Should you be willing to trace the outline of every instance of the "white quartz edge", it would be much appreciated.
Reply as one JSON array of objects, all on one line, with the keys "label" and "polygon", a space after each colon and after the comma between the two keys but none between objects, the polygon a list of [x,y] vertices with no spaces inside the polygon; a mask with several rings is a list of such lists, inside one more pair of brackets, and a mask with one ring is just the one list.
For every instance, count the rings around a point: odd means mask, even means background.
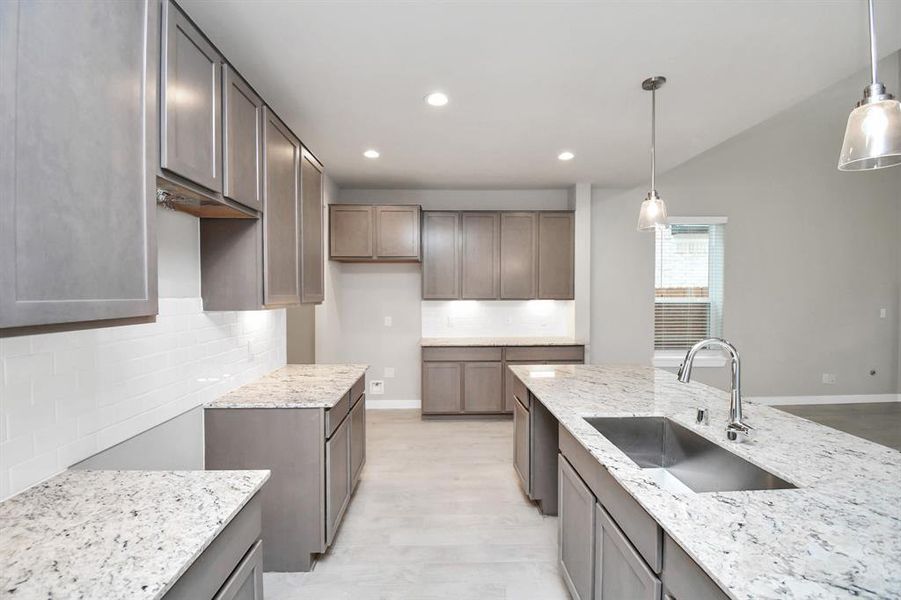
[{"label": "white quartz edge", "polygon": [[[562,366],[530,365],[510,367],[550,412],[730,597],[737,599],[891,598],[901,590],[901,462],[899,452],[768,407],[748,404],[746,415],[755,424],[757,440],[743,444],[727,443],[716,423],[726,423],[729,395],[703,384],[680,385],[670,372],[637,366]],[[667,416],[753,463],[800,487],[795,490],[783,490],[678,494],[661,488],[653,473],[640,468],[583,419],[588,416]],[[696,406],[709,407],[711,427],[696,426],[692,420]],[[828,554],[836,545],[860,550],[863,555]],[[874,547],[856,542],[863,535]],[[528,376],[532,369],[540,374],[536,379]],[[835,468],[835,461],[851,463]],[[760,544],[762,534],[768,536],[767,543]]]},{"label": "white quartz edge", "polygon": [[425,337],[420,340],[421,347],[464,347],[468,346],[489,347],[568,346],[584,346],[585,343],[574,338],[562,337],[541,337],[536,337]]},{"label": "white quartz edge", "polygon": [[340,402],[360,377],[364,376],[370,366],[366,364],[352,364],[330,365],[323,364],[301,365],[286,365],[232,391],[215,400],[204,405],[205,409],[247,409],[254,408],[277,409],[318,408],[330,409]]}]

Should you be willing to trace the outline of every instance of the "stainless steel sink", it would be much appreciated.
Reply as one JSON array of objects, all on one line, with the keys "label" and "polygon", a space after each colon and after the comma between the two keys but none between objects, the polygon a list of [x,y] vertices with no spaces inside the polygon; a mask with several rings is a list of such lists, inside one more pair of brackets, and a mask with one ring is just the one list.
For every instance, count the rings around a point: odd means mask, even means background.
[{"label": "stainless steel sink", "polygon": [[743,459],[737,455],[667,418],[661,417],[623,417],[619,418],[589,418],[585,420],[622,451],[641,468],[658,470],[659,481],[666,487],[678,487],[678,483],[671,482],[672,476],[694,492],[789,489],[797,487]]}]

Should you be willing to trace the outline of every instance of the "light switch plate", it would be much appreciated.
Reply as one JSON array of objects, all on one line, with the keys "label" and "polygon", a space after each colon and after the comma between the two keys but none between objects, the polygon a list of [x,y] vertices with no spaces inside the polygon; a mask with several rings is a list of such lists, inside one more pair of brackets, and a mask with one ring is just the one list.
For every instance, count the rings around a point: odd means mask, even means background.
[{"label": "light switch plate", "polygon": [[885,308],[881,308],[879,313],[880,319],[886,319],[887,317],[887,309]]},{"label": "light switch plate", "polygon": [[391,327],[393,324],[393,320],[391,316],[385,316],[384,319],[384,325],[387,327]]},{"label": "light switch plate", "polygon": [[370,383],[370,395],[384,395],[384,382],[380,380],[371,380]]},{"label": "light switch plate", "polygon": [[831,373],[823,373],[822,378],[822,383],[825,384],[831,385],[836,383],[836,375]]}]

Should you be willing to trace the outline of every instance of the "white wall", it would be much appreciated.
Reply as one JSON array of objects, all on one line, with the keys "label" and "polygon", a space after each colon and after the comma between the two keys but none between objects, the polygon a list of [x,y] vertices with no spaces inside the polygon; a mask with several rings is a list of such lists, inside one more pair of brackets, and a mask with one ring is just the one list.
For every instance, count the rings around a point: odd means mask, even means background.
[{"label": "white wall", "polygon": [[[422,333],[421,271],[419,264],[348,264],[329,261],[326,268],[326,301],[316,309],[316,358],[318,363],[363,362],[371,365],[367,380],[382,379],[385,384],[383,396],[366,396],[371,405],[416,406],[420,400],[420,340]],[[381,190],[339,189],[329,180],[326,186],[327,202],[420,204],[426,210],[442,209],[457,210],[565,210],[571,207],[568,190]],[[385,367],[394,368],[395,378],[384,378]],[[383,320],[387,316],[392,317],[392,326],[386,327]]]},{"label": "white wall", "polygon": [[0,339],[0,499],[16,493],[84,459],[189,410],[263,374],[285,364],[285,310],[203,313],[199,292],[199,231],[197,218],[159,208],[158,212],[160,297],[158,319],[152,323]]},{"label": "white wall", "polygon": [[[672,216],[726,216],[724,334],[742,352],[745,393],[760,396],[871,394],[893,393],[899,389],[899,286],[901,282],[901,167],[864,173],[843,173],[835,169],[846,120],[866,81],[863,72],[754,127],[657,178],[658,188]],[[592,264],[592,361],[649,363],[652,354],[654,235],[635,232],[639,206],[647,190],[644,185],[625,193],[594,190]],[[722,387],[729,386],[728,369],[698,369],[697,378]],[[886,60],[881,71],[890,89],[899,91],[897,54]],[[822,373],[836,374],[835,385],[822,384]],[[887,319],[879,319],[879,309],[887,308]]]}]

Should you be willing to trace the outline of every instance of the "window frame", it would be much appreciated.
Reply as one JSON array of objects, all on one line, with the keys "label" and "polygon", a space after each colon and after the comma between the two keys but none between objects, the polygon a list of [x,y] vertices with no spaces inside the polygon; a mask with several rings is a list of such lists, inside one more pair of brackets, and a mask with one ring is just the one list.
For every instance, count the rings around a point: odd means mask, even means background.
[{"label": "window frame", "polygon": [[[653,349],[653,358],[652,363],[654,367],[663,368],[678,368],[684,360],[687,351],[674,350],[670,349],[664,350]],[[666,225],[724,225],[728,223],[728,218],[724,216],[709,216],[687,217],[669,217]],[[726,357],[720,350],[703,350],[696,355],[693,367],[712,368],[722,367],[726,365]],[[655,259],[656,263],[656,235],[655,237]]]}]

